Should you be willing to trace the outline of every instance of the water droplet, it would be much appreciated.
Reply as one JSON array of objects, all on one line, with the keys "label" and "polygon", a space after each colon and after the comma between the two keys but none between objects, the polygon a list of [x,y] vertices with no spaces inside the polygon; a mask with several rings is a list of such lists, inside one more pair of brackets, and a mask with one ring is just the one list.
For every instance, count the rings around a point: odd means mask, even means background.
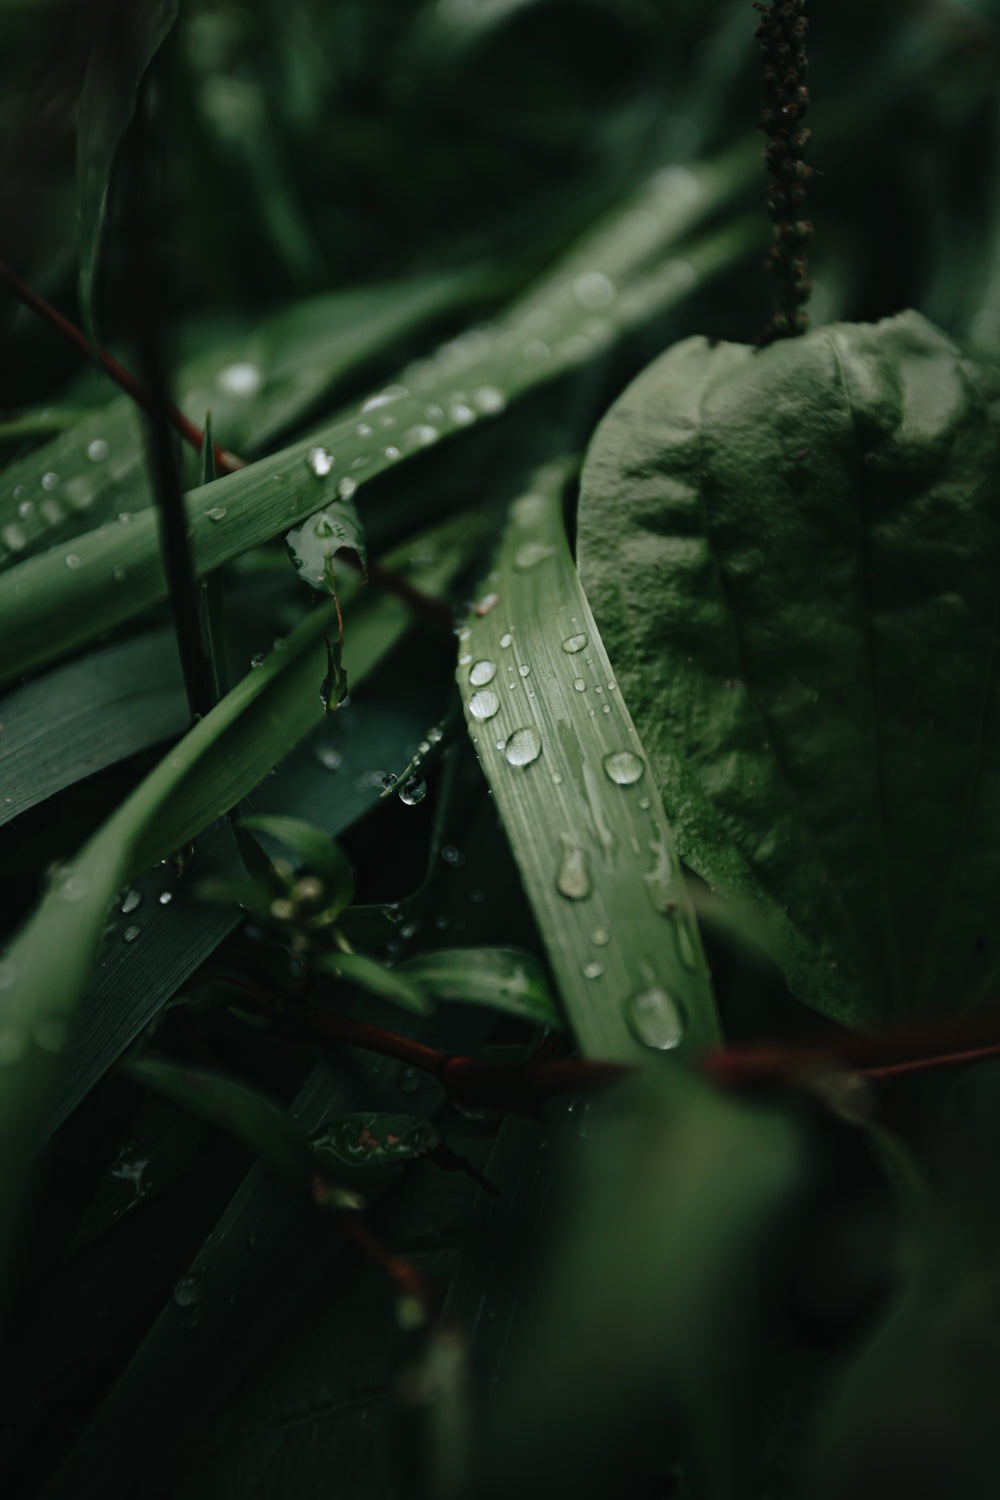
[{"label": "water droplet", "polygon": [[364,413],[383,407],[396,401],[407,397],[409,393],[404,386],[395,384],[387,387],[382,391],[367,399],[359,409]]},{"label": "water droplet", "polygon": [[642,778],[645,768],[643,761],[629,750],[621,750],[605,756],[603,762],[605,771],[610,780],[621,786],[634,784]]},{"label": "water droplet", "polygon": [[158,898],[159,904],[164,905],[169,905],[173,898],[173,892],[166,890],[161,893]]},{"label": "water droplet", "polygon": [[52,472],[48,472],[41,478],[41,486],[45,491],[50,491],[56,487],[58,483],[58,477],[56,473]]},{"label": "water droplet", "polygon": [[342,499],[350,499],[355,493],[357,489],[357,482],[348,476],[344,476],[340,481],[338,485],[338,493]]},{"label": "water droplet", "polygon": [[81,561],[78,555],[71,553],[66,555],[65,562],[68,568],[74,569],[79,567]]},{"label": "water droplet", "polygon": [[500,596],[496,593],[487,593],[475,606],[475,611],[478,617],[484,617],[494,609],[500,603]]},{"label": "water droplet", "polygon": [[463,402],[455,402],[449,408],[449,417],[459,426],[468,425],[476,421],[476,412],[469,406]]},{"label": "water droplet", "polygon": [[137,926],[130,926],[123,932],[123,940],[128,943],[133,942],[140,934],[140,928]]},{"label": "water droplet", "polygon": [[573,285],[573,294],[579,305],[588,310],[595,310],[606,307],[613,301],[615,294],[614,284],[606,275],[597,271],[589,271],[577,277]]},{"label": "water droplet", "polygon": [[638,805],[641,810],[649,810],[651,803],[650,799],[647,797],[643,797],[639,799]]},{"label": "water droplet", "polygon": [[557,879],[557,888],[562,895],[571,900],[580,900],[588,897],[592,889],[587,852],[581,847],[566,840],[564,846],[562,859]]},{"label": "water droplet", "polygon": [[428,731],[427,738],[430,743],[435,744],[440,743],[443,738],[443,732],[440,727],[434,727]]},{"label": "water droplet", "polygon": [[497,695],[492,689],[486,688],[474,693],[470,699],[468,706],[470,714],[477,720],[489,720],[499,711],[500,701]]},{"label": "water droplet", "polygon": [[404,435],[404,442],[412,446],[422,447],[431,445],[437,441],[440,435],[438,429],[428,424],[419,424],[409,429]]},{"label": "water droplet", "polygon": [[485,414],[494,414],[504,411],[506,404],[506,399],[502,392],[496,387],[482,387],[475,391],[472,398],[479,410]]},{"label": "water droplet", "polygon": [[674,926],[674,933],[679,957],[682,964],[689,970],[696,970],[698,963],[697,950],[687,916],[677,911]]},{"label": "water droplet", "polygon": [[86,879],[79,875],[71,874],[64,879],[59,888],[59,894],[61,898],[69,902],[75,902],[80,900],[87,894],[88,886]]},{"label": "water droplet", "polygon": [[384,457],[389,461],[394,461],[400,457],[400,450],[392,446],[384,448]]},{"label": "water droplet", "polygon": [[68,1029],[64,1020],[56,1015],[39,1020],[33,1029],[32,1035],[35,1043],[43,1052],[56,1053],[62,1051],[66,1044],[68,1037]]},{"label": "water droplet", "polygon": [[18,967],[14,959],[6,958],[0,961],[0,991],[6,990],[12,987],[17,977]]},{"label": "water droplet", "polygon": [[485,659],[477,661],[470,667],[469,680],[472,685],[477,687],[484,686],[492,681],[496,674],[496,663]]},{"label": "water droplet", "polygon": [[582,693],[586,691],[586,685],[585,680],[579,677],[574,680],[573,686],[575,690]]},{"label": "water droplet", "polygon": [[462,652],[458,658],[458,666],[468,666],[472,661],[471,653],[467,652]]},{"label": "water droplet", "polygon": [[511,646],[513,637],[510,633],[505,633],[500,639],[499,643],[501,648],[506,649]]},{"label": "water droplet", "polygon": [[514,558],[515,567],[521,570],[530,570],[554,554],[555,547],[535,541],[523,544],[517,551]]},{"label": "water droplet", "polygon": [[137,909],[142,901],[142,894],[137,890],[133,889],[128,892],[123,901],[120,910],[122,914],[128,914]]},{"label": "water droplet", "polygon": [[252,658],[250,664],[252,670],[258,669],[264,665],[265,657],[263,653],[257,653]]},{"label": "water droplet", "polygon": [[98,463],[102,461],[107,457],[109,449],[107,442],[103,439],[98,438],[92,441],[88,446],[86,451],[87,457],[91,462]]},{"label": "water droplet", "polygon": [[530,673],[530,666],[527,664],[521,664],[518,668],[518,673],[522,678],[526,678]]},{"label": "water droplet", "polygon": [[426,784],[422,778],[416,775],[411,775],[406,781],[398,794],[400,801],[409,806],[415,806],[424,800],[427,791]]},{"label": "water droplet", "polygon": [[307,451],[306,462],[311,471],[318,477],[326,477],[334,467],[335,459],[323,446],[314,446]]},{"label": "water droplet", "polygon": [[601,976],[604,972],[604,965],[598,960],[594,959],[589,961],[582,966],[582,972],[584,976],[589,979],[595,979]]},{"label": "water droplet", "polygon": [[368,437],[372,435],[373,429],[371,425],[367,423],[360,423],[356,430],[357,435],[361,437]]},{"label": "water droplet", "polygon": [[645,1045],[658,1050],[669,1050],[679,1045],[683,1037],[684,1023],[680,1008],[662,988],[653,987],[627,999],[625,1006],[626,1019],[635,1036]]},{"label": "water droplet", "polygon": [[575,654],[584,648],[587,644],[588,639],[585,633],[578,633],[566,637],[562,642],[562,647],[563,651],[569,654]]},{"label": "water droplet", "polygon": [[460,865],[464,862],[464,857],[456,847],[448,845],[443,847],[441,851],[441,856],[444,862],[456,867]]},{"label": "water droplet", "polygon": [[417,1091],[420,1085],[419,1074],[415,1068],[409,1067],[401,1072],[397,1080],[397,1086],[402,1093],[411,1094]]},{"label": "water droplet", "polygon": [[219,504],[208,509],[205,513],[208,519],[215,521],[220,521],[226,516],[227,512],[226,507]]},{"label": "water droplet", "polygon": [[380,781],[381,787],[385,790],[389,789],[394,786],[398,779],[395,773],[387,772],[381,776]]},{"label": "water droplet", "polygon": [[343,757],[340,751],[332,746],[322,745],[315,747],[314,752],[316,758],[323,767],[331,771],[338,771],[343,763]]},{"label": "water droplet", "polygon": [[[32,515],[34,510],[34,504],[29,500],[22,500],[18,506],[18,514],[22,519],[26,519]],[[18,489],[24,488],[20,486],[15,489],[15,496]]]},{"label": "water droplet", "polygon": [[202,1302],[204,1294],[200,1280],[196,1275],[187,1275],[180,1278],[176,1283],[173,1290],[173,1302],[179,1308],[184,1309],[196,1306]]},{"label": "water droplet", "polygon": [[22,527],[15,523],[9,523],[3,527],[0,536],[9,550],[13,552],[22,550],[27,545],[27,537]]},{"label": "water droplet", "polygon": [[259,391],[263,382],[262,373],[258,367],[248,362],[237,362],[227,366],[217,374],[216,383],[219,389],[229,395],[246,398],[252,397]]},{"label": "water droplet", "polygon": [[592,930],[590,937],[591,941],[597,946],[606,946],[610,940],[610,935],[608,931],[601,927],[597,927]]},{"label": "water droplet", "polygon": [[504,747],[504,754],[507,762],[513,766],[525,766],[536,760],[541,752],[541,737],[536,726],[527,726],[518,729],[509,736]]}]

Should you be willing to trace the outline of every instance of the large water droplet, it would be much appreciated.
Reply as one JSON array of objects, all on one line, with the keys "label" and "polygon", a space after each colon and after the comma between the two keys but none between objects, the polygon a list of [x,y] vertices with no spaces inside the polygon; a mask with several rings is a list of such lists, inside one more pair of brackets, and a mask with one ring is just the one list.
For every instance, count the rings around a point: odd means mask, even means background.
[{"label": "large water droplet", "polygon": [[123,940],[128,943],[134,942],[140,934],[140,928],[137,926],[130,926],[123,932]]},{"label": "large water droplet", "polygon": [[513,637],[510,633],[506,633],[501,636],[499,643],[501,648],[506,649],[511,646]]},{"label": "large water droplet", "polygon": [[513,766],[525,766],[537,759],[541,752],[541,736],[536,726],[527,726],[518,729],[509,736],[504,747],[504,754],[508,763]]},{"label": "large water droplet", "polygon": [[581,306],[588,310],[596,310],[607,306],[613,301],[615,294],[614,284],[606,275],[597,271],[591,271],[578,276],[574,282],[573,289],[574,297]]},{"label": "large water droplet", "polygon": [[603,763],[606,774],[615,783],[622,786],[634,784],[642,778],[645,768],[641,759],[629,750],[620,750],[604,757]]},{"label": "large water droplet", "polygon": [[449,408],[449,417],[459,426],[468,425],[476,421],[476,412],[464,402],[455,402]]},{"label": "large water droplet", "polygon": [[258,669],[264,665],[265,659],[265,655],[262,653],[257,653],[252,658],[250,664],[252,670]]},{"label": "large water droplet", "polygon": [[583,633],[577,633],[569,636],[562,641],[562,649],[569,654],[575,654],[584,648],[587,644],[588,637]]},{"label": "large water droplet", "polygon": [[398,794],[400,801],[409,806],[415,806],[424,800],[427,791],[426,784],[420,776],[412,775],[405,782]]},{"label": "large water droplet", "polygon": [[217,505],[208,509],[205,513],[208,518],[213,521],[220,521],[225,518],[227,511],[225,506]]},{"label": "large water droplet", "polygon": [[385,459],[391,462],[397,460],[400,456],[400,451],[397,447],[389,446],[384,449],[384,455]]},{"label": "large water droplet", "polygon": [[355,493],[357,489],[357,482],[348,476],[344,476],[339,482],[338,487],[338,493],[342,499],[350,499]]},{"label": "large water droplet", "polygon": [[575,690],[582,693],[586,691],[586,684],[583,678],[577,677],[574,681],[573,685]]},{"label": "large water droplet", "polygon": [[492,681],[496,674],[496,663],[483,659],[472,664],[469,673],[469,680],[472,685],[477,687],[484,686]]},{"label": "large water droplet", "polygon": [[79,875],[69,874],[62,882],[59,888],[59,894],[62,899],[71,902],[79,901],[86,895],[88,888],[87,880]]},{"label": "large water droplet", "polygon": [[41,479],[41,486],[45,491],[50,491],[56,487],[58,483],[58,475],[53,472],[46,472]]},{"label": "large water droplet", "polygon": [[406,388],[400,385],[390,385],[380,392],[367,399],[362,405],[360,409],[363,414],[385,406],[408,396]]},{"label": "large water droplet", "polygon": [[484,387],[475,391],[472,398],[479,410],[485,414],[495,414],[503,411],[506,405],[506,399],[502,392],[496,387]]},{"label": "large water droplet", "polygon": [[65,562],[67,567],[74,570],[80,566],[81,560],[78,555],[71,553],[66,555]]},{"label": "large water droplet", "polygon": [[589,961],[582,966],[582,972],[584,976],[589,979],[595,979],[604,974],[604,966],[599,960],[595,959]]},{"label": "large water droplet", "polygon": [[321,765],[328,770],[335,771],[339,769],[343,762],[343,757],[340,751],[331,746],[322,745],[315,747],[314,752],[316,758]]},{"label": "large water droplet", "polygon": [[487,720],[491,718],[498,712],[500,704],[497,694],[491,689],[486,688],[474,693],[469,701],[469,713],[478,720]]},{"label": "large water droplet", "polygon": [[158,897],[159,904],[166,906],[173,900],[173,891],[165,890]]},{"label": "large water droplet", "polygon": [[8,549],[13,552],[22,550],[27,544],[27,537],[22,527],[13,522],[4,526],[0,532],[0,537]]},{"label": "large water droplet", "polygon": [[[26,519],[31,516],[34,510],[33,502],[29,500],[23,500],[18,505],[18,514],[22,519]],[[19,490],[23,490],[23,486],[18,486],[15,490],[15,496]]]},{"label": "large water droplet", "polygon": [[572,900],[580,900],[586,898],[592,890],[587,853],[583,848],[565,841],[562,859],[557,879],[557,888],[562,895]]},{"label": "large water droplet", "polygon": [[335,459],[323,446],[314,446],[307,451],[306,462],[311,471],[318,477],[326,477],[334,467]]},{"label": "large water droplet", "polygon": [[679,1045],[683,1037],[684,1025],[681,1009],[664,990],[658,987],[653,987],[629,998],[625,1004],[626,1019],[636,1038],[645,1045],[658,1050],[669,1050]]},{"label": "large water droplet", "polygon": [[121,913],[126,915],[137,909],[142,901],[142,895],[137,889],[131,889],[124,898],[120,908]]},{"label": "large water droplet", "polygon": [[523,544],[517,551],[514,558],[515,567],[521,570],[530,570],[554,554],[555,547],[534,541]]},{"label": "large water droplet", "polygon": [[253,396],[260,390],[263,378],[259,368],[248,362],[237,362],[227,366],[219,372],[216,378],[217,387],[228,395],[246,398]]},{"label": "large water droplet", "polygon": [[88,459],[92,462],[97,463],[103,461],[107,456],[109,450],[107,442],[103,439],[98,438],[92,441],[88,446],[86,451]]},{"label": "large water droplet", "polygon": [[440,436],[438,429],[428,424],[419,424],[409,429],[404,435],[404,440],[408,445],[420,447],[433,445]]},{"label": "large water droplet", "polygon": [[518,666],[518,672],[521,677],[525,678],[530,675],[530,665],[524,663]]}]

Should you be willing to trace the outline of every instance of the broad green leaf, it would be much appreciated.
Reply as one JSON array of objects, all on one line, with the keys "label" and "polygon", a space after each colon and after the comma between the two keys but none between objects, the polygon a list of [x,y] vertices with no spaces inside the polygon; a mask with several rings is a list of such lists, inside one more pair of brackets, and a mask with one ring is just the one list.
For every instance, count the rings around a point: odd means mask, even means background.
[{"label": "broad green leaf", "polygon": [[842,1021],[860,1024],[934,1006],[962,1007],[986,992],[997,974],[997,949],[989,935],[1000,886],[1000,761],[996,637],[1000,531],[997,379],[913,311],[875,325],[835,325],[762,350],[689,338],[656,361],[619,399],[594,436],[581,487],[578,552],[582,577],[650,755],[684,859],[719,892],[748,900],[798,997]]},{"label": "broad green leaf", "polygon": [[[806,1152],[793,1120],[772,1107],[749,1107],[717,1091],[672,1059],[617,1088],[587,1125],[586,1150],[578,1149],[539,1284],[522,1314],[478,1443],[477,1496],[569,1496],[584,1493],[612,1493],[616,1461],[641,1432],[666,1446],[672,1422],[681,1422],[682,1443],[695,1464],[697,1494],[724,1500],[747,1494],[746,1469],[755,1427],[752,1400],[756,1351],[752,1290],[756,1262],[806,1173]],[[667,1448],[660,1461],[681,1456]]]},{"label": "broad green leaf", "polygon": [[[0,1094],[0,1223],[8,1240],[15,1228],[18,1201],[26,1185],[44,1114],[79,1005],[100,946],[105,917],[117,891],[132,877],[169,855],[231,807],[323,716],[318,692],[325,654],[322,635],[335,622],[336,606],[333,600],[314,611],[258,669],[251,672],[182,740],[90,840],[71,865],[59,872],[38,908],[0,961],[0,1056],[3,1060],[5,1087]],[[414,581],[426,588],[440,587],[466,561],[470,538],[479,539],[482,521],[465,516],[438,531],[435,559],[414,573]],[[363,661],[374,645],[377,655],[410,624],[407,609],[397,598],[382,598],[374,608],[380,623],[365,630],[364,617],[351,645]]]},{"label": "broad green leaf", "polygon": [[325,910],[338,913],[352,901],[354,892],[353,872],[346,856],[327,834],[320,829],[301,819],[271,815],[256,815],[242,819],[244,826],[277,840],[293,852],[309,870],[322,879],[325,889],[323,898]]},{"label": "broad green leaf", "polygon": [[657,1051],[681,1046],[695,1051],[712,1046],[718,1035],[714,1001],[694,914],[644,747],[635,728],[570,558],[561,513],[562,494],[575,466],[561,459],[536,472],[529,489],[512,504],[497,562],[486,583],[500,601],[485,616],[470,612],[459,634],[458,681],[472,738],[522,876],[572,1032],[585,1056],[607,1060],[648,1061]]},{"label": "broad green leaf", "polygon": [[[316,591],[334,592],[335,561],[342,553],[353,567],[363,574],[366,570],[366,551],[363,526],[351,500],[336,500],[311,516],[299,527],[288,531],[286,543],[301,579]],[[326,461],[313,457],[313,464]]]},{"label": "broad green leaf", "polygon": [[[493,329],[476,329],[442,347],[433,358],[411,366],[386,387],[305,440],[187,494],[186,505],[196,569],[203,576],[231,558],[292,527],[338,498],[349,498],[375,476],[484,421],[497,420],[510,403],[606,354],[628,333],[677,302],[708,278],[742,258],[754,241],[745,221],[714,233],[653,271],[633,273],[678,232],[734,191],[745,163],[742,151],[702,172],[651,185],[606,231],[588,237],[587,245]],[[123,523],[98,528],[0,573],[0,632],[15,644],[0,666],[0,682],[43,665],[166,598],[166,583],[158,548],[155,513],[149,507]],[[331,467],[318,474],[308,456],[319,447],[328,454]],[[642,209],[641,229],[634,229],[635,209]]]},{"label": "broad green leaf", "polygon": [[542,965],[534,955],[520,950],[500,948],[457,948],[435,950],[404,961],[392,972],[414,983],[430,999],[483,1005],[552,1028],[562,1028],[564,1021],[550,992]]},{"label": "broad green leaf", "polygon": [[398,1179],[402,1165],[432,1151],[441,1141],[441,1134],[432,1123],[422,1117],[389,1113],[368,1112],[348,1115],[329,1121],[311,1139],[310,1145],[314,1161],[337,1181],[365,1186],[387,1185]]},{"label": "broad green leaf", "polygon": [[343,977],[360,985],[370,992],[392,1001],[418,1014],[426,1014],[431,1007],[420,986],[396,971],[363,954],[332,952],[319,955],[314,961],[316,969],[335,977]]},{"label": "broad green leaf", "polygon": [[80,96],[77,118],[77,202],[80,269],[78,291],[82,321],[92,343],[97,341],[94,302],[95,283],[110,182],[115,156],[135,111],[138,88],[147,68],[171,29],[178,15],[179,0],[132,0],[126,8],[111,8],[102,15],[103,25],[90,54]]},{"label": "broad green leaf", "polygon": [[[254,1154],[276,1174],[300,1190],[309,1192],[316,1169],[314,1155],[304,1131],[272,1101],[238,1080],[213,1072],[184,1067],[161,1059],[142,1057],[123,1063],[122,1070],[136,1082],[144,1084],[197,1119],[224,1131]],[[338,1199],[341,1207],[357,1207],[357,1198],[342,1189]],[[336,1165],[332,1158],[323,1168],[332,1172]]]},{"label": "broad green leaf", "polygon": [[55,669],[35,681],[11,689],[0,702],[0,781],[0,825],[69,785],[139,751],[182,733],[189,720],[173,631],[157,629],[98,650],[80,660]]}]

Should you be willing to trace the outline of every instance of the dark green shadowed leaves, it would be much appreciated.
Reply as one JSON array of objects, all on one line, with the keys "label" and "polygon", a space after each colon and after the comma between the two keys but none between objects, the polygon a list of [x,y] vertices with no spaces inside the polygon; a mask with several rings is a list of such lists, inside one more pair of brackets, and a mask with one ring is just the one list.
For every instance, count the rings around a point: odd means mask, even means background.
[{"label": "dark green shadowed leaves", "polygon": [[579,562],[585,586],[656,770],[684,859],[721,893],[749,899],[796,994],[838,1019],[857,1022],[974,1001],[990,984],[998,959],[986,933],[1000,886],[996,641],[1000,530],[997,379],[914,312],[874,325],[836,325],[762,351],[690,338],[661,357],[619,399],[595,435],[585,469],[579,515]]}]

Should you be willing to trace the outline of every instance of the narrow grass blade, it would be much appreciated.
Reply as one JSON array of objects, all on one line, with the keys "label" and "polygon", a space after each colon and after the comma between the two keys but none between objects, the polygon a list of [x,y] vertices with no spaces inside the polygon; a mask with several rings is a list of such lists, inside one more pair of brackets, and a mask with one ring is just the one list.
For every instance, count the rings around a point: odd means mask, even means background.
[{"label": "narrow grass blade", "polygon": [[112,8],[106,12],[104,31],[98,38],[89,59],[80,97],[77,122],[77,184],[80,267],[78,294],[85,329],[92,343],[96,343],[94,291],[110,181],[115,157],[135,110],[137,91],[143,75],[177,19],[179,0],[135,0],[125,9]]},{"label": "narrow grass blade", "polygon": [[[443,347],[435,357],[402,373],[407,385],[394,383],[298,444],[188,494],[187,507],[197,570],[200,575],[296,524],[338,497],[349,498],[371,478],[484,420],[496,420],[510,403],[605,354],[627,333],[677,302],[705,279],[742,258],[755,244],[756,226],[742,221],[709,236],[685,254],[617,289],[611,276],[598,269],[578,274],[579,253],[529,301],[515,308],[494,330],[477,330]],[[154,516],[145,510],[130,521],[81,535],[67,548],[56,547],[0,575],[0,631],[14,636],[17,645],[0,668],[0,679],[33,670],[165,598],[166,584],[156,545]],[[649,244],[631,229],[632,215],[625,213],[617,227],[594,246],[621,275],[648,258]],[[659,211],[660,241],[675,231],[680,211],[670,191]],[[610,287],[610,300],[598,315],[588,306],[587,275]],[[697,191],[688,208],[708,209],[708,195]],[[731,171],[725,180],[731,192],[737,182]],[[327,455],[317,466],[317,450]],[[680,196],[691,198],[688,183]]]},{"label": "narrow grass blade", "polygon": [[513,948],[471,948],[439,949],[419,955],[398,965],[393,973],[414,983],[429,999],[482,1005],[551,1028],[562,1028],[565,1022],[550,992],[542,965],[534,955]]},{"label": "narrow grass blade", "polygon": [[[250,673],[183,739],[91,839],[71,866],[59,872],[36,912],[8,950],[0,968],[0,1063],[4,1068],[4,1088],[0,1095],[0,1221],[6,1252],[16,1224],[18,1204],[27,1182],[44,1113],[101,940],[105,916],[117,890],[130,878],[174,851],[234,804],[323,716],[318,690],[325,664],[323,632],[335,626],[336,604],[332,601],[314,611],[258,669]],[[467,558],[470,542],[482,536],[482,520],[465,517],[436,532],[436,560],[415,571],[414,582],[431,589],[440,588]],[[396,599],[379,599],[376,611],[401,634],[411,617]],[[361,630],[349,649],[364,651],[367,638]],[[384,645],[384,628],[367,637]]]},{"label": "narrow grass blade", "polygon": [[471,734],[522,876],[572,1030],[584,1056],[610,1060],[650,1060],[652,1049],[684,1048],[698,1052],[718,1040],[718,1028],[710,980],[692,907],[661,801],[572,563],[562,522],[561,495],[576,466],[562,459],[537,472],[529,491],[514,502],[489,587],[501,601],[486,617],[470,612],[461,631],[457,677]]},{"label": "narrow grass blade", "polygon": [[417,984],[368,956],[358,953],[331,953],[319,955],[315,961],[317,969],[336,978],[343,977],[356,983],[366,990],[420,1015],[426,1014],[431,1007]]}]

